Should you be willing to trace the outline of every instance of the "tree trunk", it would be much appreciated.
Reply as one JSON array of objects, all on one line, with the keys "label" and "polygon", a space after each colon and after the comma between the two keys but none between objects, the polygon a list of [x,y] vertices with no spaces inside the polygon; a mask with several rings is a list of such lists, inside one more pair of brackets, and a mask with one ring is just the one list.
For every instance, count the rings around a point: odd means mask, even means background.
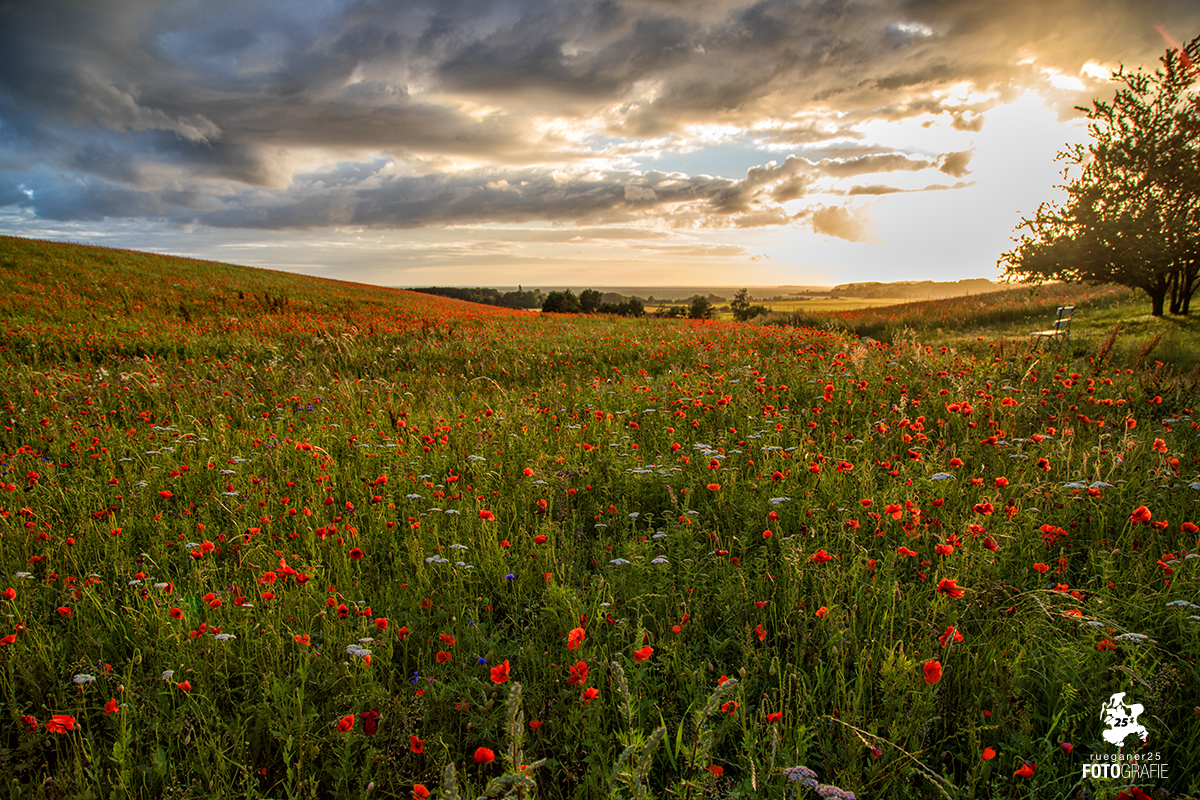
[{"label": "tree trunk", "polygon": [[1156,287],[1155,291],[1147,290],[1152,303],[1152,316],[1157,317],[1164,317],[1164,308],[1167,291],[1165,286],[1160,288]]}]

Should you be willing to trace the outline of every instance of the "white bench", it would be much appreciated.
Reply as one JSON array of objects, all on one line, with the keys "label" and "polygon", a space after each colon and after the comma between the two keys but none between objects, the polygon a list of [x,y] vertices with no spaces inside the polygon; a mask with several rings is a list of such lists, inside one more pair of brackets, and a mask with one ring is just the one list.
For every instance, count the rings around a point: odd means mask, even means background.
[{"label": "white bench", "polygon": [[1069,339],[1070,326],[1075,306],[1058,308],[1053,329],[1034,332],[1030,334],[1030,339],[1039,342],[1043,339],[1049,339],[1057,346]]}]

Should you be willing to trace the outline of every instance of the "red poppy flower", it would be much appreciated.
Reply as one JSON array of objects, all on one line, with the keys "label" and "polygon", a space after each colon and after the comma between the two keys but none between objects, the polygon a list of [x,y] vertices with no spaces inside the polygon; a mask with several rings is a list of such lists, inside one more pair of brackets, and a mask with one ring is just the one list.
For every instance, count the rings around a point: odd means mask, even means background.
[{"label": "red poppy flower", "polygon": [[7,635],[0,639],[0,646],[7,646],[15,643],[17,637],[15,633]]},{"label": "red poppy flower", "polygon": [[3,597],[7,600],[11,601],[16,599],[17,595],[16,591],[12,587],[8,587],[3,593]]},{"label": "red poppy flower", "polygon": [[930,660],[924,663],[924,676],[926,684],[936,684],[942,679],[943,669],[939,661],[935,660]]},{"label": "red poppy flower", "polygon": [[423,753],[423,740],[415,735],[410,735],[410,749],[412,753],[417,754]]},{"label": "red poppy flower", "polygon": [[371,709],[370,711],[362,712],[359,715],[363,722],[363,728],[365,733],[369,735],[374,735],[377,731],[380,714],[376,709]]},{"label": "red poppy flower", "polygon": [[487,510],[480,510],[479,515],[479,519],[487,521],[495,521],[495,515],[491,511]]},{"label": "red poppy flower", "polygon": [[177,607],[173,607],[169,612],[169,616],[174,619],[179,620],[183,619],[183,613],[181,609]]},{"label": "red poppy flower", "polygon": [[444,664],[451,660],[452,654],[448,652],[442,651],[438,651],[436,654],[436,661],[440,664]]},{"label": "red poppy flower", "polygon": [[111,698],[104,706],[104,714],[107,715],[114,713],[118,711],[118,706],[117,702],[115,698]]},{"label": "red poppy flower", "polygon": [[721,484],[711,483],[707,485],[707,489],[714,492],[720,490]]},{"label": "red poppy flower", "polygon": [[585,705],[592,700],[597,698],[599,695],[599,690],[593,687],[588,687],[582,691],[582,699]]},{"label": "red poppy flower", "polygon": [[71,715],[54,715],[46,722],[45,727],[48,732],[59,734],[64,734],[69,732],[74,729],[76,720]]},{"label": "red poppy flower", "polygon": [[964,596],[965,590],[957,587],[956,579],[942,579],[937,585],[937,593],[956,599],[960,598]]},{"label": "red poppy flower", "polygon": [[1014,775],[1025,778],[1031,777],[1034,773],[1036,766],[1026,761],[1019,769],[1015,771]]},{"label": "red poppy flower", "polygon": [[337,725],[338,732],[348,732],[354,727],[355,720],[353,715],[346,715],[341,718]]},{"label": "red poppy flower", "polygon": [[1145,524],[1151,521],[1152,515],[1149,509],[1144,505],[1139,505],[1132,513],[1130,519],[1131,523],[1136,524]]},{"label": "red poppy flower", "polygon": [[589,671],[588,665],[584,661],[579,661],[574,665],[569,667],[568,684],[575,685],[581,685],[586,682]]},{"label": "red poppy flower", "polygon": [[824,563],[834,558],[823,549],[821,549],[812,555],[812,561],[819,564]]},{"label": "red poppy flower", "polygon": [[491,679],[493,683],[498,684],[509,681],[510,662],[506,660],[501,664],[491,668]]},{"label": "red poppy flower", "polygon": [[996,757],[996,752],[990,747],[986,747],[983,751],[981,756],[982,760],[990,760]]},{"label": "red poppy flower", "polygon": [[414,800],[427,800],[430,796],[430,790],[422,784],[417,783],[413,787],[413,796]]},{"label": "red poppy flower", "polygon": [[757,636],[760,642],[765,641],[767,633],[765,629],[758,623],[754,632]]},{"label": "red poppy flower", "polygon": [[538,720],[532,720],[528,723],[531,730],[536,730],[542,725],[542,721]]},{"label": "red poppy flower", "polygon": [[940,645],[944,648],[953,642],[963,641],[963,636],[952,626],[948,626],[946,630],[939,638]]},{"label": "red poppy flower", "polygon": [[171,491],[167,490],[162,490],[158,492],[159,496],[163,499],[169,499],[174,496]]},{"label": "red poppy flower", "polygon": [[904,546],[902,546],[897,549],[897,554],[908,557],[914,557],[918,555],[916,552]]},{"label": "red poppy flower", "polygon": [[1074,748],[1074,746],[1072,743],[1066,742],[1060,742],[1059,747],[1066,753],[1070,755]]},{"label": "red poppy flower", "polygon": [[724,771],[723,767],[719,765],[711,765],[706,768],[714,777],[719,777],[723,775]]},{"label": "red poppy flower", "polygon": [[536,544],[541,544],[546,542],[547,538],[545,535],[540,534],[535,536],[534,540]]},{"label": "red poppy flower", "polygon": [[28,715],[21,716],[20,722],[23,727],[32,732],[36,731],[38,727],[38,722],[35,717]]},{"label": "red poppy flower", "polygon": [[68,617],[72,616],[72,610],[68,607],[62,606],[64,607],[58,607],[57,610],[58,614],[63,617]]},{"label": "red poppy flower", "polygon": [[381,631],[387,629],[389,625],[388,619],[384,618],[377,618],[374,623],[376,628]]},{"label": "red poppy flower", "polygon": [[364,555],[362,550],[358,548],[352,548],[348,553],[349,558],[354,561],[360,560]]},{"label": "red poppy flower", "polygon": [[188,692],[193,688],[189,681],[185,679],[185,680],[177,684],[177,686],[181,691]]},{"label": "red poppy flower", "polygon": [[635,662],[642,662],[650,658],[653,652],[653,648],[649,646],[644,646],[644,647],[634,652],[634,658]]},{"label": "red poppy flower", "polygon": [[476,764],[485,763],[491,763],[495,758],[494,750],[484,747],[478,747],[474,754],[474,760]]},{"label": "red poppy flower", "polygon": [[821,606],[814,614],[819,618],[824,617],[827,612],[827,606]]},{"label": "red poppy flower", "polygon": [[775,712],[773,713],[769,713],[765,716],[768,722],[775,722],[782,718],[784,712]]},{"label": "red poppy flower", "polygon": [[1049,566],[1041,562],[1037,562],[1032,565],[1032,568],[1036,571],[1040,573],[1045,573],[1049,570]]},{"label": "red poppy flower", "polygon": [[578,648],[585,638],[585,633],[584,629],[580,627],[576,627],[571,630],[568,635],[568,641],[567,645],[569,650],[575,650]]}]

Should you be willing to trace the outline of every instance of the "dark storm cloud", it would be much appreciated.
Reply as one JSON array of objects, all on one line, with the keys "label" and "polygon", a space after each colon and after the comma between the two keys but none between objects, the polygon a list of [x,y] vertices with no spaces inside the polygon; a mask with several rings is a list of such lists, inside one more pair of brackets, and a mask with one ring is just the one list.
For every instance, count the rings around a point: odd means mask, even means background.
[{"label": "dark storm cloud", "polygon": [[[1043,0],[703,0],[514,0],[504,3],[475,0],[349,0],[168,2],[164,0],[41,0],[0,3],[0,203],[20,205],[55,219],[143,216],[234,227],[314,227],[334,224],[407,227],[468,221],[621,220],[670,209],[676,224],[775,224],[793,219],[780,205],[807,196],[817,181],[899,170],[938,169],[956,179],[968,173],[969,152],[925,158],[887,151],[813,162],[793,158],[752,170],[740,181],[587,167],[600,156],[642,136],[685,137],[689,125],[718,124],[748,129],[766,119],[775,124],[757,138],[776,146],[863,139],[858,125],[937,114],[962,131],[984,126],[990,101],[951,101],[945,88],[963,81],[1003,101],[1053,68],[1074,76],[1086,60],[1151,64],[1163,48],[1155,22],[1186,39],[1200,32],[1200,12],[1193,1]],[[833,235],[866,236],[861,222],[837,207],[805,216]],[[389,158],[405,167],[395,175],[379,168]],[[1062,94],[1064,114],[1079,98]],[[586,122],[597,139],[571,129]]]}]

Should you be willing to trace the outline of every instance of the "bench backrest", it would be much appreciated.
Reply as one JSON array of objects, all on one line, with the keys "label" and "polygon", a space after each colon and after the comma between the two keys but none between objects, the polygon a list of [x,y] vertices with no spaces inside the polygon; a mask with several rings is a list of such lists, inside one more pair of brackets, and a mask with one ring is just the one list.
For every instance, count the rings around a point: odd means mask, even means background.
[{"label": "bench backrest", "polygon": [[1074,306],[1071,307],[1060,307],[1057,312],[1056,322],[1054,326],[1056,330],[1065,330],[1069,329],[1070,324],[1075,308]]}]

